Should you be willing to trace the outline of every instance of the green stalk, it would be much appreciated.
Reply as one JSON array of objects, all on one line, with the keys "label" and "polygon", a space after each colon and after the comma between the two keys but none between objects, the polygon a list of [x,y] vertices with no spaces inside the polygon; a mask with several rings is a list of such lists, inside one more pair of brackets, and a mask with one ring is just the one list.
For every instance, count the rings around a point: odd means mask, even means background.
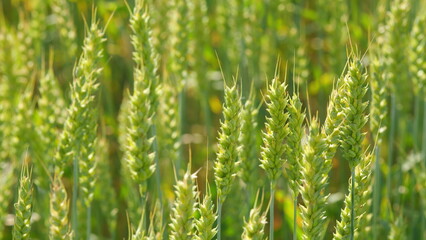
[{"label": "green stalk", "polygon": [[270,240],[274,240],[274,202],[275,188],[275,184],[272,180],[271,184],[271,188],[270,205],[270,227],[269,238]]},{"label": "green stalk", "polygon": [[420,98],[417,93],[415,96],[414,115],[414,121],[413,134],[413,138],[414,148],[416,151],[419,150],[418,137],[418,129],[420,121]]},{"label": "green stalk", "polygon": [[221,227],[222,211],[222,202],[219,196],[218,201],[218,207],[217,212],[218,210],[217,225],[217,240],[221,240]]},{"label": "green stalk", "polygon": [[426,100],[423,101],[424,106],[422,107],[424,107],[423,118],[423,133],[422,146],[423,158],[426,164]]},{"label": "green stalk", "polygon": [[91,230],[91,206],[87,207],[86,226],[86,236],[87,240],[90,240]]},{"label": "green stalk", "polygon": [[375,178],[374,182],[373,203],[373,228],[372,226],[373,232],[373,240],[377,239],[378,235],[378,225],[380,210],[380,191],[381,187],[380,174],[380,146],[376,146],[375,153],[376,158],[375,161],[374,178]]},{"label": "green stalk", "polygon": [[297,240],[297,196],[298,195],[294,194],[294,215],[293,213],[294,220],[293,225],[294,223],[293,230],[293,240]]},{"label": "green stalk", "polygon": [[386,180],[387,182],[387,192],[389,204],[391,201],[391,176],[392,160],[394,152],[394,141],[395,137],[396,117],[396,97],[395,93],[392,93],[391,98],[391,120],[389,136],[389,140],[388,147],[389,147],[388,154],[388,175]]},{"label": "green stalk", "polygon": [[354,205],[355,201],[354,197],[355,185],[355,166],[353,166],[351,170],[351,230],[350,239],[353,240],[354,240],[355,220],[355,216]]},{"label": "green stalk", "polygon": [[74,156],[73,161],[73,183],[72,202],[72,227],[73,231],[74,239],[78,239],[78,226],[77,224],[78,220],[77,203],[78,183],[78,160],[76,156]]}]

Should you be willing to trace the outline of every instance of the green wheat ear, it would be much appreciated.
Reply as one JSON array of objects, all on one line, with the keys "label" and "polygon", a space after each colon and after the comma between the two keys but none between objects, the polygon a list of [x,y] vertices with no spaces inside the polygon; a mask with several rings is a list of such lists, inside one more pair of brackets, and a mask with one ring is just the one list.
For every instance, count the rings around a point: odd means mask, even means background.
[{"label": "green wheat ear", "polygon": [[341,130],[342,137],[341,142],[344,158],[348,160],[351,168],[354,168],[361,161],[363,153],[362,144],[365,134],[361,130],[369,119],[363,114],[368,106],[368,102],[364,102],[363,98],[368,90],[367,79],[367,75],[362,73],[362,66],[360,60],[355,57],[349,62],[348,71],[344,79],[344,86],[346,93],[343,98],[342,101],[344,117]]},{"label": "green wheat ear", "polygon": [[31,178],[32,172],[24,162],[24,166],[22,167],[19,186],[18,193],[18,201],[14,204],[15,210],[15,220],[13,228],[13,240],[19,240],[30,239],[31,221],[32,211],[33,189],[32,182]]},{"label": "green wheat ear", "polygon": [[287,173],[290,183],[290,187],[292,190],[295,197],[298,195],[302,177],[301,176],[301,171],[302,151],[303,153],[302,144],[302,140],[304,132],[303,124],[305,120],[305,114],[302,109],[302,104],[298,95],[299,94],[294,93],[292,97],[290,98],[288,103],[287,110],[289,114],[288,124],[289,132],[287,140],[288,149],[287,154],[287,161],[288,161],[286,174]]},{"label": "green wheat ear", "polygon": [[288,102],[288,96],[286,92],[286,86],[284,82],[280,83],[279,79],[276,76],[272,81],[267,90],[266,99],[267,110],[270,116],[266,118],[266,130],[262,132],[263,140],[263,145],[261,149],[261,153],[260,166],[265,170],[272,185],[276,185],[274,184],[281,174],[284,164],[284,154],[287,149],[286,145],[282,144],[289,134],[288,122],[289,114],[285,112],[287,110]]},{"label": "green wheat ear", "polygon": [[302,176],[302,184],[299,189],[305,206],[300,205],[301,214],[303,221],[302,227],[303,231],[302,239],[308,240],[311,239],[322,239],[327,225],[325,210],[328,198],[328,194],[325,192],[329,182],[328,174],[332,168],[331,158],[326,158],[325,152],[327,152],[329,147],[325,134],[321,132],[318,120],[314,118],[311,121],[309,127],[309,133],[307,143],[303,149],[303,153],[302,168],[301,172]]},{"label": "green wheat ear", "polygon": [[137,1],[131,18],[130,25],[133,32],[132,39],[132,44],[134,48],[133,57],[135,63],[134,72],[134,86],[133,93],[130,97],[128,128],[127,131],[127,139],[126,158],[132,178],[139,186],[141,196],[145,196],[147,188],[147,181],[152,175],[156,169],[155,160],[156,153],[151,149],[156,136],[152,136],[151,132],[154,125],[153,121],[153,117],[156,111],[157,97],[156,89],[157,87],[156,83],[157,79],[156,73],[157,69],[154,51],[151,41],[151,32],[149,24],[149,17],[144,5],[143,1]]},{"label": "green wheat ear", "polygon": [[258,138],[257,119],[259,108],[255,104],[255,95],[252,88],[250,95],[245,102],[241,112],[241,125],[239,141],[240,142],[239,155],[239,169],[241,178],[248,188],[254,183],[256,177],[258,153],[258,145],[257,136]]},{"label": "green wheat ear", "polygon": [[223,118],[219,132],[218,143],[217,158],[214,164],[214,174],[218,198],[222,204],[229,193],[231,189],[233,180],[237,172],[237,167],[239,143],[238,142],[240,130],[240,122],[241,100],[235,79],[231,86],[225,86],[225,101],[223,105]]},{"label": "green wheat ear", "polygon": [[187,171],[184,175],[182,180],[179,180],[174,187],[176,196],[172,210],[171,215],[171,222],[169,226],[171,229],[170,238],[172,240],[191,239],[194,235],[194,214],[196,210],[196,206],[197,204],[196,200],[198,197],[198,193],[196,185],[196,175],[190,173],[190,169],[189,166]]},{"label": "green wheat ear", "polygon": [[388,96],[387,88],[388,84],[387,78],[385,76],[384,66],[381,62],[379,56],[372,56],[370,84],[372,98],[371,96],[370,115],[370,128],[373,136],[376,142],[377,147],[381,142],[384,134],[387,128],[386,125],[386,118],[388,110],[387,98]]},{"label": "green wheat ear", "polygon": [[217,215],[214,210],[214,205],[210,191],[209,189],[204,197],[204,199],[197,204],[197,210],[200,215],[198,219],[195,219],[195,225],[196,231],[195,240],[210,240],[214,238],[217,232],[217,228],[213,226],[217,218]]},{"label": "green wheat ear", "polygon": [[70,230],[70,226],[68,220],[69,205],[69,201],[66,190],[61,180],[57,177],[55,177],[51,186],[50,201],[50,225],[49,240],[72,240],[72,231]]},{"label": "green wheat ear", "polygon": [[257,195],[256,199],[256,203],[255,201],[254,206],[250,211],[249,215],[248,220],[244,219],[243,232],[241,238],[243,240],[263,240],[268,239],[264,237],[264,229],[267,223],[267,211],[263,212],[262,211],[262,202],[258,204],[259,197]]},{"label": "green wheat ear", "polygon": [[[356,206],[355,211],[356,218],[355,219],[355,239],[364,239],[360,236],[368,237],[367,228],[370,217],[368,212],[371,205],[372,181],[372,172],[374,163],[372,153],[364,156],[355,169],[355,190],[354,194],[355,196],[354,201],[352,204],[351,194],[351,188],[349,191],[344,200],[345,206],[341,212],[340,221],[337,222],[333,239],[339,240],[344,239],[348,239],[350,235],[351,219],[351,207],[352,205]],[[349,187],[351,184],[353,179],[349,179]]]}]

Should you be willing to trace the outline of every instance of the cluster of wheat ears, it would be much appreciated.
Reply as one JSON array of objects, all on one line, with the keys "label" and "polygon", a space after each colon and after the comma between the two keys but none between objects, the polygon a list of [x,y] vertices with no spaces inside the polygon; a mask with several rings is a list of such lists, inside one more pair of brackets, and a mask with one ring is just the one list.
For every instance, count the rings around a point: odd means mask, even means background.
[{"label": "cluster of wheat ears", "polygon": [[[291,1],[264,1],[272,17],[261,19],[256,11],[264,8],[254,0],[220,1],[215,29],[228,47],[206,52],[214,35],[206,36],[211,1],[195,0],[161,1],[135,0],[125,4],[124,14],[129,13],[128,24],[129,38],[120,39],[131,43],[133,81],[124,93],[119,114],[113,119],[104,113],[101,100],[109,83],[102,80],[111,49],[106,50],[108,28],[114,26],[114,17],[100,19],[99,12],[104,11],[94,3],[89,20],[84,21],[84,38],[80,49],[73,15],[67,0],[33,1],[31,14],[20,11],[18,24],[12,25],[4,12],[0,28],[0,239],[121,239],[126,236],[130,239],[285,239],[426,239],[426,14],[423,10],[414,11],[414,5],[422,1],[394,0],[387,9],[385,1],[379,1],[375,35],[362,37],[368,40],[368,49],[362,52],[348,34],[352,28],[337,29],[340,21],[350,21],[344,13],[341,18],[309,16],[331,34],[327,44],[344,45],[348,51],[327,50],[327,66],[340,72],[333,81],[324,116],[319,116],[310,104],[308,92],[313,89],[308,80],[314,78],[303,43],[293,44],[292,58],[279,57],[277,63],[265,58],[278,59],[273,48],[261,43],[271,31],[281,31],[279,27],[256,28],[262,25],[287,26],[275,18],[295,6]],[[188,95],[199,95],[205,126],[214,127],[210,109],[214,102],[206,82],[211,68],[204,59],[210,57],[218,63],[215,72],[223,74],[218,82],[223,88],[223,100],[219,110],[218,132],[204,150],[204,160],[197,159],[184,139],[188,131]],[[339,209],[340,217],[332,219],[328,210],[337,196],[329,187],[336,163],[347,167],[349,174]],[[115,164],[111,162],[111,136],[117,136],[120,156]],[[45,33],[49,20],[54,18],[55,30],[53,36]],[[343,1],[336,1],[342,13],[349,11]],[[60,51],[45,45],[59,40]],[[113,75],[116,65],[106,69],[118,80],[124,76]],[[277,224],[288,221],[288,227],[283,232]],[[289,29],[289,39],[300,39]],[[62,87],[56,73],[62,70]],[[277,216],[282,206],[284,199],[288,206]],[[414,99],[414,109],[404,103]],[[70,90],[64,95],[63,86]],[[125,234],[119,232],[123,225]],[[166,182],[173,181],[173,188]]]}]

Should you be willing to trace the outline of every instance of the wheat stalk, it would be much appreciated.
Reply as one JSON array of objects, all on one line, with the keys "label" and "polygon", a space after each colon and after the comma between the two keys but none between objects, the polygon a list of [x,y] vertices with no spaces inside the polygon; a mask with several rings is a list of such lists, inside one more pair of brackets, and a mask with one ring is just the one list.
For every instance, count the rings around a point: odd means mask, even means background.
[{"label": "wheat stalk", "polygon": [[197,206],[197,210],[199,215],[199,219],[195,219],[195,226],[196,230],[195,239],[198,240],[209,240],[213,239],[217,232],[217,228],[213,226],[217,218],[217,214],[214,211],[214,205],[212,200],[211,193],[207,192],[202,202],[200,200]]},{"label": "wheat stalk", "polygon": [[265,226],[267,223],[266,212],[262,212],[262,202],[259,204],[257,204],[258,196],[254,205],[254,206],[250,211],[248,220],[244,220],[243,232],[241,238],[243,240],[263,240],[268,239],[264,237],[264,230]]}]

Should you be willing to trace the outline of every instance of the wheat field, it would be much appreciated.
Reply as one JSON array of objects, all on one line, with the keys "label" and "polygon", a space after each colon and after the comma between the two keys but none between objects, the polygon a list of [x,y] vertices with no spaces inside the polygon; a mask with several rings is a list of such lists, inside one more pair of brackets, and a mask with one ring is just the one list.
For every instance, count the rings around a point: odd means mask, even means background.
[{"label": "wheat field", "polygon": [[128,0],[1,0],[0,5],[0,239],[40,239],[63,240],[79,239],[182,240],[238,239],[247,240],[292,240],[355,239],[426,240],[426,0],[416,0]]}]

